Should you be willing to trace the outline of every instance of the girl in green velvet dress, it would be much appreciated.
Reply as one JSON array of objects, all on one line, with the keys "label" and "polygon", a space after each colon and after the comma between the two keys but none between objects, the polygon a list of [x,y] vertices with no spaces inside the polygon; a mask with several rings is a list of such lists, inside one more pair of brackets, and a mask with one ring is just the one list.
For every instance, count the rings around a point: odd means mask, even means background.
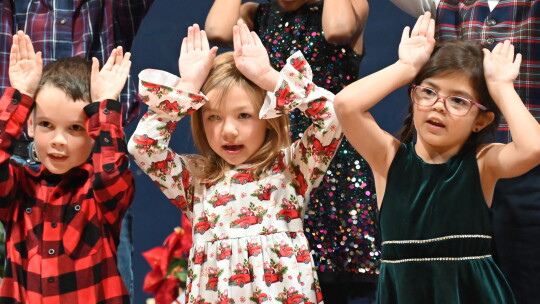
[{"label": "girl in green velvet dress", "polygon": [[[382,241],[382,263],[379,281],[378,303],[491,303],[515,303],[512,293],[504,277],[491,257],[491,238],[490,209],[495,184],[498,179],[521,175],[540,163],[540,126],[522,103],[513,86],[513,81],[518,75],[522,55],[514,56],[514,49],[508,40],[498,44],[490,51],[473,41],[452,41],[434,45],[434,22],[427,13],[420,17],[412,30],[405,28],[399,48],[399,60],[387,68],[355,82],[339,93],[335,99],[335,108],[346,135],[352,144],[367,161],[373,170],[377,193]],[[409,91],[412,102],[400,141],[381,129],[368,110],[393,91],[412,81]],[[495,130],[500,114],[499,109],[507,120],[514,140],[508,144],[486,143],[487,138]]]}]

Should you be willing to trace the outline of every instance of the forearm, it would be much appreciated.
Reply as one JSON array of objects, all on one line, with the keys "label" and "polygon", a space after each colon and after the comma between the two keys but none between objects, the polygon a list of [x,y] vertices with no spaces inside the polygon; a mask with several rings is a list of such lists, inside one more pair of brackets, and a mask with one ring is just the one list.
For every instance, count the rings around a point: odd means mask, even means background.
[{"label": "forearm", "polygon": [[424,12],[429,11],[435,16],[436,8],[436,4],[434,0],[389,0],[405,12],[414,17],[417,17],[423,14]]},{"label": "forearm", "polygon": [[416,72],[412,68],[397,62],[382,70],[358,80],[345,88],[336,95],[334,103],[336,108],[336,111],[345,115],[348,113],[367,112],[374,106],[388,95],[401,87],[408,84],[414,79]]},{"label": "forearm", "polygon": [[111,209],[110,206],[104,206],[100,204],[106,220],[112,224],[121,217],[129,205],[132,199],[134,191],[134,180],[131,171],[128,169],[129,165],[129,160],[127,156],[127,149],[121,122],[122,118],[121,111],[121,104],[115,100],[105,100],[101,102],[94,102],[85,107],[84,110],[87,116],[87,129],[89,134],[95,141],[92,157],[92,162],[94,170],[93,185],[94,197],[97,203],[105,203],[113,200],[117,202],[116,207]]},{"label": "forearm", "polygon": [[322,18],[322,22],[325,39],[330,43],[343,45],[351,43],[359,34],[363,32],[367,20],[368,12],[368,5],[367,0],[333,0],[324,2]]},{"label": "forearm", "polygon": [[204,28],[207,34],[208,40],[214,43],[228,45],[232,43],[233,37],[232,28],[240,17],[241,0],[215,0],[207,16]]},{"label": "forearm", "polygon": [[13,202],[13,197],[18,185],[19,177],[23,170],[20,166],[15,166],[10,163],[11,154],[10,150],[13,145],[13,141],[21,134],[34,101],[31,97],[20,93],[13,88],[6,88],[4,94],[0,100],[0,219],[6,219]]}]

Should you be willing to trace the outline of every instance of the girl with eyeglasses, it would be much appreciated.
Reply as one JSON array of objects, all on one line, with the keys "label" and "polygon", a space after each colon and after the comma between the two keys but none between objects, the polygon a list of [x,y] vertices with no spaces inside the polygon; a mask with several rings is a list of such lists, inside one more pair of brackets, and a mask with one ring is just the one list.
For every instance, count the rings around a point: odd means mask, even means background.
[{"label": "girl with eyeglasses", "polygon": [[[434,22],[428,13],[420,17],[411,32],[407,26],[404,30],[399,48],[399,60],[391,66],[355,82],[339,93],[335,99],[336,112],[346,135],[357,150],[368,162],[373,171],[376,186],[382,242],[382,261],[378,290],[378,303],[515,303],[513,295],[502,273],[491,257],[491,225],[490,210],[495,184],[498,179],[521,175],[540,163],[540,126],[524,106],[512,85],[519,72],[521,55],[514,56],[514,47],[507,41],[496,46],[491,52],[473,41],[451,41],[435,45]],[[412,100],[400,141],[380,128],[368,110],[394,90],[412,81],[410,96]],[[486,143],[497,127],[500,115],[499,108],[508,122],[514,141],[507,144]]]}]

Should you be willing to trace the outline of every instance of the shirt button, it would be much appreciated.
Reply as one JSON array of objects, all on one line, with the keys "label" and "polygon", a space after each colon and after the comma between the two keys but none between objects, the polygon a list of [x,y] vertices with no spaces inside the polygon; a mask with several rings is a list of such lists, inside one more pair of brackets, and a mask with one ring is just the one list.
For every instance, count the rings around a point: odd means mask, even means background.
[{"label": "shirt button", "polygon": [[55,252],[55,250],[53,249],[49,249],[48,252],[49,255],[53,255]]},{"label": "shirt button", "polygon": [[80,211],[81,207],[80,205],[75,205],[74,207],[75,211]]},{"label": "shirt button", "polygon": [[65,19],[61,19],[60,22],[60,24],[64,25],[65,23],[66,25],[67,20]]},{"label": "shirt button", "polygon": [[50,283],[53,283],[55,279],[52,277],[50,277],[46,280]]},{"label": "shirt button", "polygon": [[57,223],[56,222],[52,222],[51,225],[52,228],[56,228],[57,227]]},{"label": "shirt button", "polygon": [[108,108],[104,108],[103,111],[104,114],[109,114],[109,109]]},{"label": "shirt button", "polygon": [[105,138],[103,140],[105,143],[109,143],[111,141],[107,138]]},{"label": "shirt button", "polygon": [[27,214],[31,214],[32,212],[32,208],[29,207],[25,209],[25,211]]},{"label": "shirt button", "polygon": [[492,37],[490,37],[486,39],[485,42],[486,45],[492,45],[495,41],[496,40]]},{"label": "shirt button", "polygon": [[497,23],[495,19],[491,18],[490,17],[487,21],[487,25],[492,26],[496,25]]},{"label": "shirt button", "polygon": [[11,102],[14,106],[15,105],[19,103],[19,100],[14,98],[14,100],[13,98]]}]

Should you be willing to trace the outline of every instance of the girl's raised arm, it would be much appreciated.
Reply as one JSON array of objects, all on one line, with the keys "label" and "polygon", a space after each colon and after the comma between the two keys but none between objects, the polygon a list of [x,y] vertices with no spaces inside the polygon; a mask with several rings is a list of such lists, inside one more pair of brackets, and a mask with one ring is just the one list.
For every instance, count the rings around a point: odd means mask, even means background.
[{"label": "girl's raised arm", "polygon": [[325,39],[331,44],[350,45],[358,55],[363,53],[363,34],[366,22],[368,17],[369,7],[367,0],[335,0],[324,2],[322,18],[322,23]]},{"label": "girl's raised arm", "polygon": [[434,20],[429,17],[431,13],[427,12],[419,18],[410,34],[408,26],[404,29],[399,49],[399,60],[391,66],[357,81],[347,87],[338,94],[335,99],[335,106],[337,115],[346,136],[355,149],[364,157],[371,167],[376,178],[381,177],[385,178],[391,162],[399,146],[398,140],[380,128],[368,111],[389,94],[402,86],[411,82],[421,68],[429,58],[435,45],[434,34]]},{"label": "girl's raised arm", "polygon": [[492,144],[485,149],[485,163],[480,168],[488,171],[486,172],[481,171],[482,176],[486,175],[497,179],[515,177],[525,173],[540,163],[540,125],[526,108],[514,88],[513,82],[518,75],[521,62],[521,53],[514,58],[514,47],[508,40],[503,43],[499,43],[491,52],[484,48],[484,71],[487,85],[491,96],[507,121],[513,141],[507,144]]},{"label": "girl's raised arm", "polygon": [[253,21],[255,14],[255,12],[259,4],[255,2],[249,2],[242,4],[242,0],[215,0],[207,16],[205,24],[205,29],[208,35],[209,40],[216,44],[230,46],[233,40],[233,34],[232,29],[239,19],[242,19],[247,24],[249,28],[253,28]]}]

